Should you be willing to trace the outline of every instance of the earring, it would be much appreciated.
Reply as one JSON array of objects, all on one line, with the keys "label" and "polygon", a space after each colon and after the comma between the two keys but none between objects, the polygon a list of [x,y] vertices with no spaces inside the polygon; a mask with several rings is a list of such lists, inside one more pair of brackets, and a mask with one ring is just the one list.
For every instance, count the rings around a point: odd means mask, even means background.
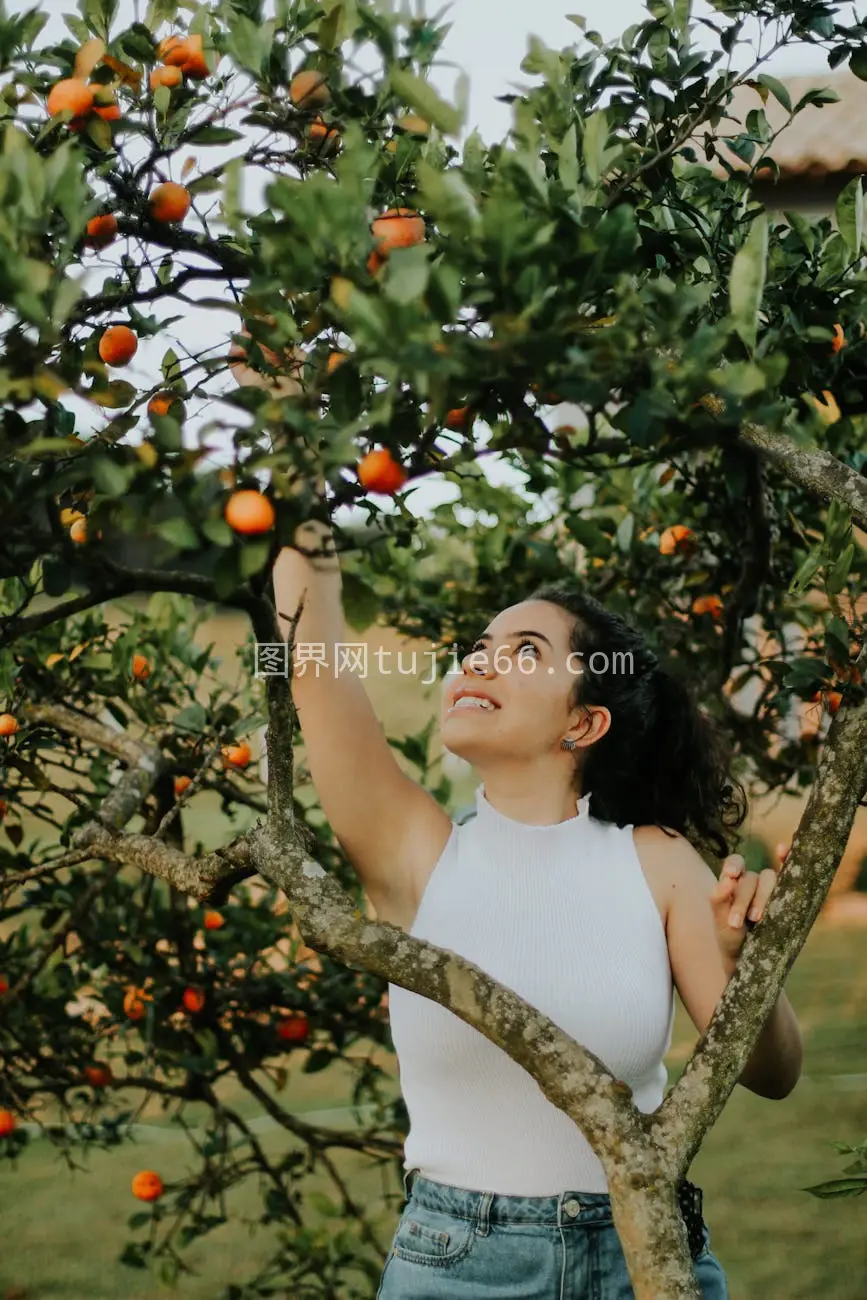
[{"label": "earring", "polygon": [[577,747],[577,742],[571,738],[566,738],[561,741],[561,748],[567,751],[572,751]]}]

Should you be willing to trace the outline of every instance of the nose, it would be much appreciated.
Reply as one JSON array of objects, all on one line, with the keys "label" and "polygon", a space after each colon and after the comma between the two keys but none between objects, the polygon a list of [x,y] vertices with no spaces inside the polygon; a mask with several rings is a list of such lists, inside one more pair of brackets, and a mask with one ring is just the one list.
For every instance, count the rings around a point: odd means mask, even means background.
[{"label": "nose", "polygon": [[462,671],[471,675],[482,676],[491,676],[492,667],[487,658],[485,648],[481,648],[475,651],[468,652],[461,661]]}]

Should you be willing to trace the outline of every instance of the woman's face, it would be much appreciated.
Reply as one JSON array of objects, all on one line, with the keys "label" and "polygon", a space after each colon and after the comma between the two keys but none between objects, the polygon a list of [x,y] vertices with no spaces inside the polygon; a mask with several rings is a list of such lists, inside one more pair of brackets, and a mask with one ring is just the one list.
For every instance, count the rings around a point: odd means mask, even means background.
[{"label": "woman's face", "polygon": [[[473,764],[485,766],[485,760],[506,759],[510,762],[530,762],[560,751],[560,741],[570,733],[576,737],[597,731],[583,710],[570,708],[569,702],[576,683],[582,676],[583,660],[570,646],[573,617],[553,602],[523,601],[497,615],[462,661],[462,672],[446,677],[441,723],[444,748]],[[469,689],[487,697],[493,707],[456,703],[461,694]]]}]

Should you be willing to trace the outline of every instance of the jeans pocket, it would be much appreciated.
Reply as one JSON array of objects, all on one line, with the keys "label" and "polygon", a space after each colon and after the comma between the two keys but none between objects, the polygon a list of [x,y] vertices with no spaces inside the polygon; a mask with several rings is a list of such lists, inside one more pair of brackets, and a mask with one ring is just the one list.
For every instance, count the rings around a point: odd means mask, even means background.
[{"label": "jeans pocket", "polygon": [[475,1224],[472,1220],[455,1217],[445,1212],[434,1210],[411,1201],[402,1214],[395,1234],[392,1254],[411,1263],[442,1267],[454,1264],[468,1255],[475,1240]]}]

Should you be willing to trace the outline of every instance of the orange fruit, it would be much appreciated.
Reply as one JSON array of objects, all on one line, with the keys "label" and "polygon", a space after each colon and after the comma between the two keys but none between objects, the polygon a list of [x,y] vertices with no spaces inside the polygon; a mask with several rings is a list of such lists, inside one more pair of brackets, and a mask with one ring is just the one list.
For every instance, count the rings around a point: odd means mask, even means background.
[{"label": "orange fruit", "polygon": [[339,131],[333,127],[329,127],[321,117],[317,116],[311,124],[308,131],[308,138],[311,144],[316,146],[319,152],[327,156],[334,153],[339,145],[341,137]]},{"label": "orange fruit", "polygon": [[72,110],[74,117],[84,116],[90,112],[94,103],[94,91],[83,79],[73,77],[60,80],[54,84],[47,98],[47,107],[50,115],[54,116],[68,109]]},{"label": "orange fruit", "polygon": [[186,187],[178,183],[169,181],[157,185],[151,192],[148,199],[149,213],[154,221],[164,223],[174,223],[182,221],[191,206],[191,195]]},{"label": "orange fruit", "polygon": [[660,538],[659,547],[660,554],[671,555],[678,551],[686,550],[694,535],[687,526],[678,524],[665,529]]},{"label": "orange fruit", "polygon": [[69,536],[71,541],[77,544],[82,544],[86,542],[88,537],[86,520],[83,515],[73,521],[69,530]]},{"label": "orange fruit", "polygon": [[191,34],[185,43],[187,56],[180,65],[184,77],[193,80],[203,80],[211,75],[211,70],[204,55],[203,46],[203,39],[201,34]]},{"label": "orange fruit", "polygon": [[331,93],[321,72],[311,69],[307,69],[298,73],[292,80],[289,87],[289,95],[292,103],[297,107],[305,109],[325,107],[331,100]]},{"label": "orange fruit", "polygon": [[150,416],[170,414],[173,404],[180,403],[181,399],[178,394],[167,391],[161,391],[154,395],[148,403],[147,411]]},{"label": "orange fruit", "polygon": [[160,1177],[156,1172],[149,1170],[144,1170],[137,1173],[132,1179],[131,1188],[133,1195],[139,1199],[148,1202],[153,1202],[163,1195],[164,1185]]},{"label": "orange fruit", "polygon": [[284,1042],[301,1042],[306,1040],[310,1032],[310,1026],[306,1016],[302,1014],[284,1018],[277,1024],[277,1034]]},{"label": "orange fruit", "polygon": [[183,48],[186,44],[186,37],[177,34],[164,38],[157,47],[157,58],[164,63],[169,65],[180,64],[189,53],[189,49]]},{"label": "orange fruit", "polygon": [[142,988],[130,987],[124,996],[123,1007],[125,1013],[131,1020],[139,1020],[144,1016],[146,1009],[145,1002],[151,1000]]},{"label": "orange fruit", "polygon": [[374,249],[370,254],[367,260],[366,265],[369,272],[372,276],[376,276],[377,273],[385,263],[387,259],[385,255]]},{"label": "orange fruit", "polygon": [[144,680],[150,675],[151,669],[148,659],[140,653],[136,653],[133,657],[132,668],[132,675],[137,680]]},{"label": "orange fruit", "polygon": [[162,86],[172,88],[183,83],[183,72],[181,66],[154,67],[149,74],[149,83],[152,91]]},{"label": "orange fruit", "polygon": [[0,1137],[6,1136],[12,1133],[17,1125],[17,1118],[11,1111],[4,1109],[0,1109]]},{"label": "orange fruit", "polygon": [[692,613],[698,615],[706,613],[710,613],[715,621],[721,617],[723,608],[721,598],[716,594],[697,597],[694,601],[692,607]]},{"label": "orange fruit", "polygon": [[244,741],[239,744],[224,746],[221,750],[224,767],[246,768],[250,763],[252,755],[249,745]]},{"label": "orange fruit", "polygon": [[357,471],[360,483],[369,491],[392,495],[400,489],[408,479],[408,475],[404,468],[393,459],[391,452],[387,449],[379,449],[367,453],[359,463]]},{"label": "orange fruit", "polygon": [[122,115],[122,110],[116,101],[107,105],[103,105],[95,104],[93,110],[96,115],[107,121],[118,120]]},{"label": "orange fruit", "polygon": [[60,513],[60,522],[63,527],[69,527],[78,520],[85,518],[84,514],[80,511],[70,508],[63,508]]},{"label": "orange fruit", "polygon": [[99,249],[104,248],[116,238],[118,231],[118,225],[116,217],[112,214],[103,214],[94,217],[89,220],[86,227],[86,233],[84,242],[86,246]]},{"label": "orange fruit", "polygon": [[392,249],[411,246],[424,242],[426,235],[424,218],[411,208],[398,208],[388,210],[372,222],[371,230],[377,242],[377,250],[380,255],[387,255]]},{"label": "orange fruit", "polygon": [[175,777],[174,781],[174,791],[177,798],[192,784],[192,779],[188,776],[183,775]]},{"label": "orange fruit", "polygon": [[113,1081],[113,1075],[111,1069],[108,1065],[101,1063],[97,1063],[86,1066],[84,1072],[86,1080],[95,1088],[102,1088],[107,1086]]},{"label": "orange fruit", "polygon": [[205,1004],[205,994],[200,990],[188,987],[183,992],[182,1000],[184,1007],[192,1013],[196,1013],[202,1010]]},{"label": "orange fruit", "polygon": [[0,717],[0,736],[8,736],[16,733],[19,729],[19,725],[17,720],[11,713],[3,713]]},{"label": "orange fruit", "polygon": [[841,324],[835,323],[833,328],[834,332],[834,338],[832,342],[832,353],[837,354],[846,344],[845,335]]},{"label": "orange fruit", "polygon": [[329,354],[327,365],[327,373],[331,374],[348,359],[348,353],[340,351],[334,351]]},{"label": "orange fruit", "polygon": [[[0,995],[5,994],[9,989],[9,982],[5,976],[0,975]],[[5,803],[3,807],[5,809]]]},{"label": "orange fruit", "polygon": [[226,923],[220,911],[210,910],[205,912],[203,923],[206,930],[215,930],[220,928]]},{"label": "orange fruit", "polygon": [[224,515],[226,521],[234,531],[244,535],[255,535],[269,531],[274,525],[276,516],[272,503],[265,495],[255,490],[248,489],[233,493],[226,504]]},{"label": "orange fruit", "polygon": [[126,325],[115,325],[107,328],[102,335],[99,344],[98,350],[100,358],[108,365],[117,367],[127,364],[136,353],[138,345],[137,335]]},{"label": "orange fruit", "polygon": [[447,413],[445,420],[445,424],[447,428],[453,431],[460,431],[465,429],[470,421],[471,409],[469,404],[458,408],[454,408]]},{"label": "orange fruit", "polygon": [[838,712],[842,699],[842,692],[833,690],[827,693],[825,701],[825,707],[830,714],[834,715]]}]

